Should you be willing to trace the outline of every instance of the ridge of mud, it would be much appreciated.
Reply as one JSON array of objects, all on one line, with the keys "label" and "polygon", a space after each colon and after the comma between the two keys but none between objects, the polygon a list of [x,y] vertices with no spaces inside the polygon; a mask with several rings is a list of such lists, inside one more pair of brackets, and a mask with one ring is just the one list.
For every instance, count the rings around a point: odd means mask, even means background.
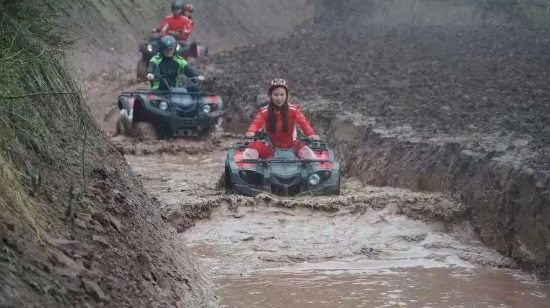
[{"label": "ridge of mud", "polygon": [[440,145],[428,142],[408,141],[360,127],[355,127],[356,131],[361,134],[360,142],[343,145],[345,157],[351,162],[348,166],[348,171],[370,185],[403,187],[421,191],[442,192],[452,193],[461,202],[468,205],[472,225],[485,243],[503,254],[516,260],[522,268],[534,272],[541,278],[550,279],[550,233],[547,227],[550,220],[550,209],[544,206],[550,202],[550,174],[519,166],[515,166],[509,162],[473,153],[456,144],[449,143]]},{"label": "ridge of mud", "polygon": [[250,197],[235,195],[225,195],[220,189],[219,194],[195,196],[191,194],[182,202],[163,206],[163,217],[173,225],[180,233],[193,226],[195,220],[209,218],[215,208],[222,207],[226,208],[233,213],[235,218],[242,217],[238,213],[240,208],[252,208],[260,206],[288,209],[301,208],[324,212],[337,216],[359,213],[363,214],[369,210],[379,211],[389,205],[394,206],[402,213],[414,219],[429,221],[439,221],[447,223],[457,223],[464,217],[468,209],[465,205],[453,201],[443,194],[432,194],[418,193],[397,189],[384,189],[373,187],[364,187],[359,183],[346,183],[343,189],[345,195],[328,197],[312,197],[282,198],[268,194],[260,194],[254,197]]},{"label": "ridge of mud", "polygon": [[[440,255],[458,259],[489,267],[516,268],[514,261],[483,246],[467,222],[463,221],[463,207],[437,194],[421,194],[398,189],[385,189],[368,187],[362,192],[343,197],[307,200],[291,200],[262,196],[251,198],[228,196],[202,201],[202,206],[208,208],[207,219],[196,221],[198,225],[182,234],[186,238],[191,238],[190,245],[198,247],[193,250],[205,255],[207,264],[215,262],[216,266],[207,266],[215,273],[230,271],[242,274],[249,270],[293,264],[313,263],[352,258],[380,260],[402,249],[393,247],[397,242],[407,246],[417,246],[433,252],[420,255]],[[415,208],[434,208],[439,206],[451,213],[452,219],[444,222],[413,213]],[[189,210],[189,205],[183,204],[174,213]],[[230,249],[225,250],[213,247],[230,245]],[[420,219],[407,219],[402,214]],[[211,257],[211,249],[218,250]],[[220,235],[215,229],[225,230]],[[244,251],[251,250],[252,254]]]}]

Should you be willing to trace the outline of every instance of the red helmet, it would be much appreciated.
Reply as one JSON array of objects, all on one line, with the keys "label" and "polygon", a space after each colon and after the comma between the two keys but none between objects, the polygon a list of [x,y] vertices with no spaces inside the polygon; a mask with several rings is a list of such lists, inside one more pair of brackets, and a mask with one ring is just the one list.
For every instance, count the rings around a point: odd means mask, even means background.
[{"label": "red helmet", "polygon": [[290,90],[288,83],[283,79],[278,78],[270,81],[269,85],[268,90],[270,93],[277,87],[281,87],[285,88],[285,89],[288,93]]},{"label": "red helmet", "polygon": [[185,11],[190,12],[194,12],[194,8],[192,4],[186,4],[183,9]]}]

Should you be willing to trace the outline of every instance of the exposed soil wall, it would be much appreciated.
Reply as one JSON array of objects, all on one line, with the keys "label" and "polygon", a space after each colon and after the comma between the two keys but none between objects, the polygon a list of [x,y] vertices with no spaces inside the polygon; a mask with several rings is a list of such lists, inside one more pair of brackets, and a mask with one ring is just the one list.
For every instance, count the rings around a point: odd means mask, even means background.
[{"label": "exposed soil wall", "polygon": [[99,306],[118,307],[122,306],[145,307],[217,307],[216,300],[208,283],[182,245],[172,240],[174,236],[158,213],[159,203],[153,202],[120,153],[99,129],[80,94],[77,86],[65,68],[63,55],[55,48],[64,42],[52,30],[48,14],[29,2],[0,1],[0,58],[4,69],[0,72],[0,132],[0,287],[0,307],[82,307]]},{"label": "exposed soil wall", "polygon": [[329,124],[335,135],[354,132],[358,138],[357,142],[343,144],[344,158],[348,163],[346,170],[348,174],[360,177],[363,182],[370,185],[404,187],[419,191],[444,192],[450,193],[463,203],[469,206],[471,223],[484,242],[501,253],[517,260],[524,269],[531,270],[546,280],[550,277],[550,234],[548,226],[550,221],[548,172],[518,167],[509,162],[498,159],[492,159],[491,155],[475,153],[456,143],[437,144],[432,142],[403,140],[386,132],[373,130],[351,124],[345,125],[340,120]]}]

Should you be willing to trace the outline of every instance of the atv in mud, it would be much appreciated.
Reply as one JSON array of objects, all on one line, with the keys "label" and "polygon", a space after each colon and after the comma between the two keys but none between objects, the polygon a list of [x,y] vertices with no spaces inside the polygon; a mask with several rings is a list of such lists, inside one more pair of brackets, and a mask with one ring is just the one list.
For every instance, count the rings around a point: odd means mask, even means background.
[{"label": "atv in mud", "polygon": [[[221,96],[201,92],[196,85],[191,86],[171,88],[167,91],[145,90],[137,90],[133,92],[122,92],[117,100],[120,113],[116,126],[116,134],[124,134],[136,136],[143,140],[167,139],[171,137],[184,136],[196,137],[206,135],[215,125],[219,125],[222,117],[226,112],[223,107]],[[161,78],[161,82],[167,82]]]},{"label": "atv in mud", "polygon": [[[138,80],[145,80],[147,72],[148,63],[152,57],[159,53],[160,40],[162,36],[157,33],[153,33],[139,45],[139,50],[142,56],[138,62],[137,69],[137,76]],[[176,50],[176,54],[182,57],[186,60],[190,58],[197,58],[208,54],[208,47],[193,41],[177,41]]]},{"label": "atv in mud", "polygon": [[[322,195],[340,195],[340,165],[334,155],[333,151],[329,149],[326,142],[303,138],[299,139],[306,143],[314,153],[316,159],[300,159],[296,157],[294,149],[274,149],[266,132],[260,132],[253,138],[243,141],[236,142],[228,151],[225,162],[225,168],[223,182],[225,189],[234,193],[253,196],[263,192],[268,192],[279,196]],[[267,143],[273,150],[273,156],[268,159],[243,159],[243,154],[251,140],[259,140]]]}]

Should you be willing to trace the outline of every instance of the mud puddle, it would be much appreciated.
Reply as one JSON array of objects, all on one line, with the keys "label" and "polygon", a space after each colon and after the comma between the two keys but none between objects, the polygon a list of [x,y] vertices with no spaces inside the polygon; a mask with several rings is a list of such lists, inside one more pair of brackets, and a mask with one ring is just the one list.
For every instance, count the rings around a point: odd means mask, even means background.
[{"label": "mud puddle", "polygon": [[518,282],[517,278],[508,273],[479,269],[473,270],[406,268],[405,269],[377,270],[370,273],[352,275],[344,273],[333,274],[316,271],[301,273],[255,273],[249,276],[224,278],[219,281],[220,287],[218,294],[222,299],[223,307],[280,307],[291,308],[314,307],[424,307],[548,307],[547,289]]},{"label": "mud puddle", "polygon": [[550,307],[550,287],[536,283],[527,275],[513,269],[516,265],[510,260],[485,247],[465,219],[463,205],[455,204],[443,195],[418,193],[392,188],[363,187],[357,180],[349,179],[343,184],[343,196],[328,197],[280,199],[262,195],[255,198],[225,195],[215,188],[222,169],[227,139],[216,149],[194,154],[181,153],[177,155],[159,154],[140,156],[127,155],[128,162],[141,177],[146,187],[169,207],[177,208],[184,213],[191,202],[203,202],[210,207],[207,219],[197,221],[195,226],[181,234],[182,239],[200,259],[204,269],[217,284],[222,307],[539,307]]}]

